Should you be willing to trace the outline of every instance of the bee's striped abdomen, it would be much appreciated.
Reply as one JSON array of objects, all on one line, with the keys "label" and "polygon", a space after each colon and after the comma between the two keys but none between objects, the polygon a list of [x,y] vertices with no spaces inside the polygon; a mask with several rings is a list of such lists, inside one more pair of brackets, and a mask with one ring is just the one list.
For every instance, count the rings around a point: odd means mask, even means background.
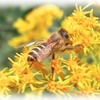
[{"label": "bee's striped abdomen", "polygon": [[38,52],[41,52],[42,54],[41,50],[46,48],[44,47],[47,46],[47,43],[44,43],[32,49],[28,54],[28,56],[27,61],[31,62],[36,61],[39,55]]},{"label": "bee's striped abdomen", "polygon": [[53,49],[57,43],[58,42],[53,42],[55,43],[44,43],[34,48],[29,52],[28,56],[27,61],[31,62],[36,61],[40,62],[47,58],[48,57],[49,57],[53,50]]}]

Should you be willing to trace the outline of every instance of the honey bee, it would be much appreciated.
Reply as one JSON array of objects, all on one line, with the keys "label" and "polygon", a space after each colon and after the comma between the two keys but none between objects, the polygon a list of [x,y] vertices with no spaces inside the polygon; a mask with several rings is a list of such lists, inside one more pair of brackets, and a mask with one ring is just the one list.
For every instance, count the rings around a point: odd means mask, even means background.
[{"label": "honey bee", "polygon": [[[27,61],[29,62],[33,62],[32,63],[36,61],[41,62],[47,58],[51,55],[52,55],[52,59],[55,59],[55,53],[62,52],[67,51],[65,50],[70,50],[76,48],[77,48],[81,45],[72,46],[72,41],[71,41],[68,33],[65,29],[61,28],[59,30],[53,33],[49,36],[50,37],[46,39],[46,41],[35,47],[28,53]],[[28,46],[34,44],[35,42],[32,43],[27,45]],[[52,73],[54,72],[53,69],[54,70],[52,67]]]},{"label": "honey bee", "polygon": [[81,45],[71,46],[72,42],[69,37],[69,35],[67,31],[64,29],[62,28],[60,29],[56,32],[52,33],[50,37],[46,40],[47,41],[33,48],[28,54],[27,60],[28,62],[32,62],[36,61],[40,62],[44,60],[50,56],[51,55],[52,55],[54,60],[54,54],[58,52],[63,52],[70,49],[72,49],[77,48]]}]

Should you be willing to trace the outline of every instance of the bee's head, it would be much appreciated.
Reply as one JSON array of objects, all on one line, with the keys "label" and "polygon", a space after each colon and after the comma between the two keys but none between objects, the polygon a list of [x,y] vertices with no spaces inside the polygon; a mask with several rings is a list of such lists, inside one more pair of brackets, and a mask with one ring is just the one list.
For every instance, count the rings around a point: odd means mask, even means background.
[{"label": "bee's head", "polygon": [[71,44],[72,44],[72,40],[71,42],[68,32],[64,29],[62,28],[58,30],[58,32],[61,36],[65,42],[65,44],[68,44],[66,45]]},{"label": "bee's head", "polygon": [[64,29],[62,28],[58,30],[58,32],[63,38],[68,39],[69,37],[68,32]]}]

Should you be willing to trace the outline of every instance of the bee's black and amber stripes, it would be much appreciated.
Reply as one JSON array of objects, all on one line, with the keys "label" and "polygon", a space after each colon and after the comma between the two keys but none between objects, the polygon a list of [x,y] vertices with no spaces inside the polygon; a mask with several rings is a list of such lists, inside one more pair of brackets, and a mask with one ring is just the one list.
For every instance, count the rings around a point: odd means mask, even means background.
[{"label": "bee's black and amber stripes", "polygon": [[42,49],[45,49],[48,44],[49,43],[44,43],[32,49],[28,54],[28,56],[27,61],[32,62],[32,61],[36,61],[38,56],[38,52],[41,52],[42,54]]}]

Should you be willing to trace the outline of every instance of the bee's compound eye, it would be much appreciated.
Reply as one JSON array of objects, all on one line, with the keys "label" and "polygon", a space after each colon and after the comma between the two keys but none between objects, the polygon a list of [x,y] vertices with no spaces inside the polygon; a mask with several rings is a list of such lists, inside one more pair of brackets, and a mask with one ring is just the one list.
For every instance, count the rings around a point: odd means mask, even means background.
[{"label": "bee's compound eye", "polygon": [[66,32],[61,33],[63,34],[63,37],[68,38],[69,38],[69,37]]},{"label": "bee's compound eye", "polygon": [[68,33],[65,29],[61,28],[62,29],[58,30],[58,33],[64,38],[68,39],[69,37]]}]

